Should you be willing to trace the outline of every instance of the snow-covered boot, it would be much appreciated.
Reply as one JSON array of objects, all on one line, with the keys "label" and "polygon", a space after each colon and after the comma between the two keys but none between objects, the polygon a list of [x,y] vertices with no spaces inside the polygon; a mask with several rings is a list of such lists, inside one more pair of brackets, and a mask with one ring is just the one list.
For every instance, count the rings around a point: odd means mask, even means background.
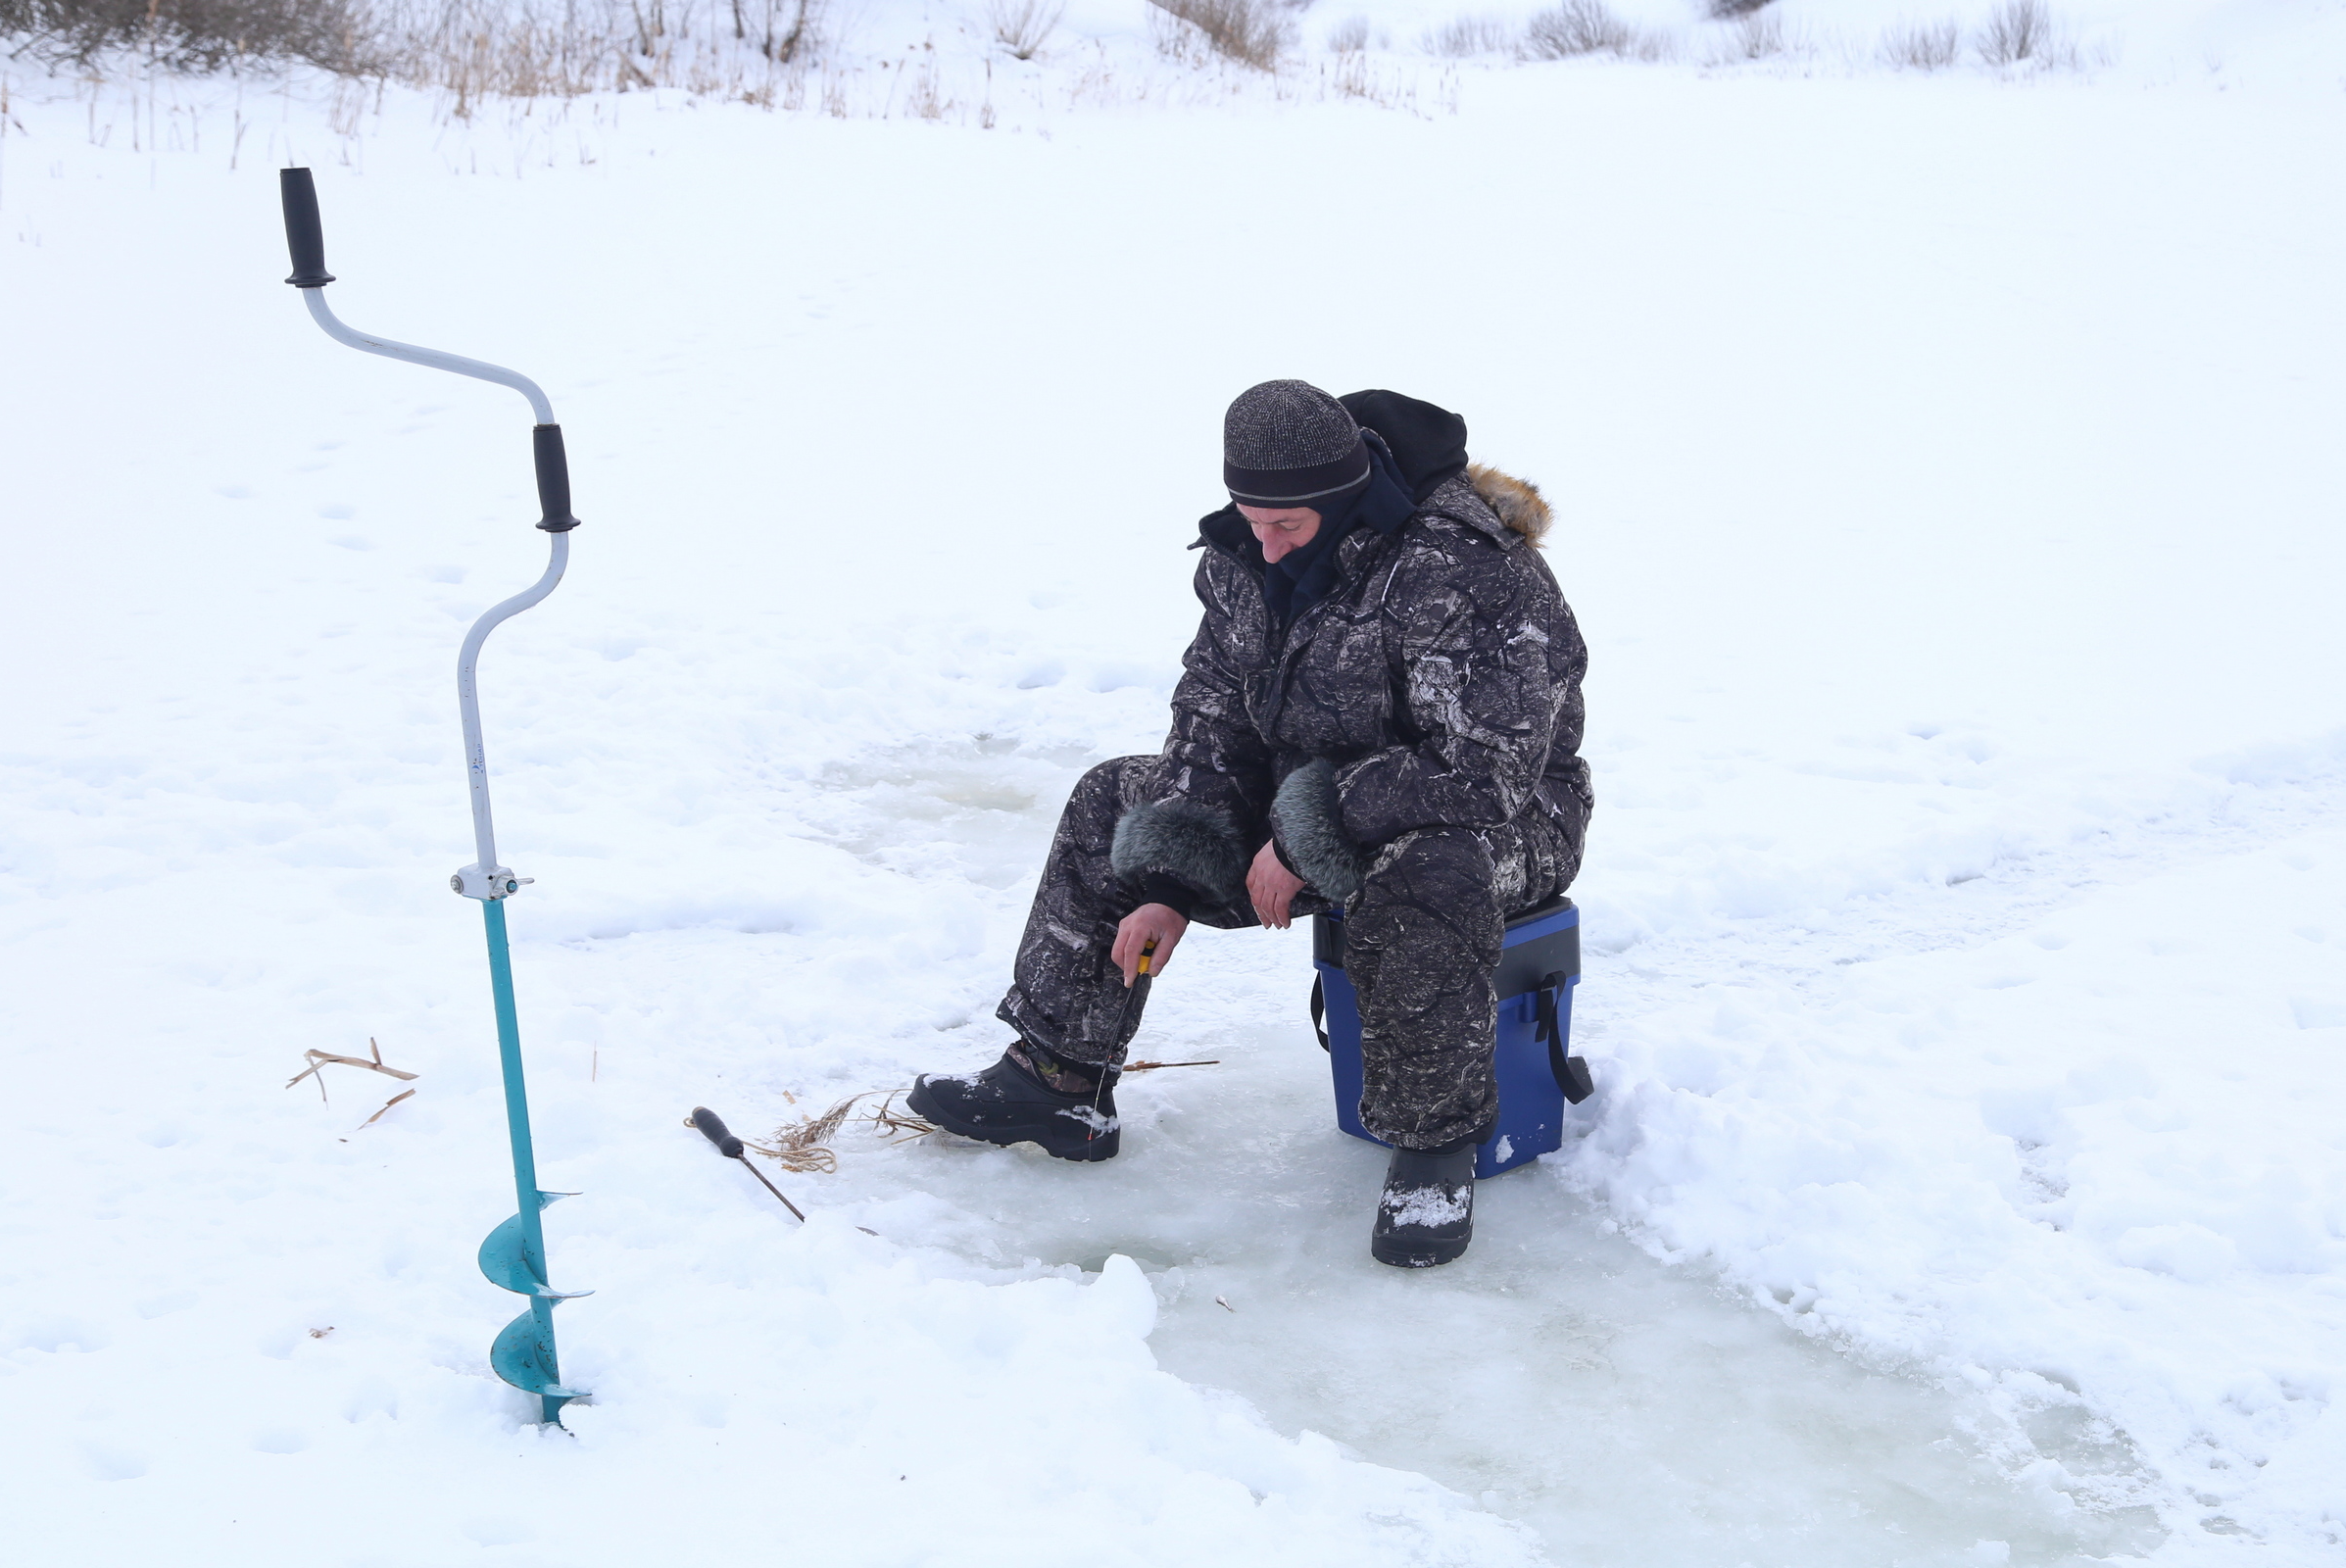
[{"label": "snow-covered boot", "polygon": [[973,1076],[919,1076],[905,1102],[911,1112],[958,1136],[1003,1146],[1032,1142],[1058,1158],[1089,1161],[1111,1159],[1119,1151],[1119,1131],[1111,1071],[1065,1062],[1023,1041],[1010,1047],[996,1064]]},{"label": "snow-covered boot", "polygon": [[1423,1268],[1446,1263],[1462,1256],[1471,1240],[1477,1148],[1471,1144],[1445,1152],[1422,1152],[1396,1149],[1392,1156],[1379,1203],[1372,1238],[1372,1254],[1378,1261],[1398,1267]]}]

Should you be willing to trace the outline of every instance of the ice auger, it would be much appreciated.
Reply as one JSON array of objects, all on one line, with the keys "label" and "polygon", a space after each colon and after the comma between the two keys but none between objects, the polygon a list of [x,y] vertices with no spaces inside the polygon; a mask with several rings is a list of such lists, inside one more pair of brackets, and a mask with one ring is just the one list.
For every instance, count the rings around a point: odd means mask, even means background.
[{"label": "ice auger", "polygon": [[324,270],[321,227],[312,172],[305,167],[280,170],[280,194],[293,272],[285,281],[301,290],[312,317],[328,335],[355,349],[506,385],[527,397],[536,417],[532,440],[542,517],[536,525],[551,535],[550,564],[534,586],[490,608],[473,623],[461,648],[458,670],[458,694],[469,783],[476,859],[450,877],[454,892],[480,902],[483,912],[518,1211],[488,1234],[478,1252],[478,1264],[491,1283],[530,1298],[529,1308],[507,1325],[491,1345],[490,1363],[503,1380],[541,1398],[543,1421],[558,1424],[561,1406],[586,1392],[562,1385],[551,1308],[559,1301],[591,1292],[555,1292],[549,1284],[540,1210],[562,1196],[538,1189],[520,1052],[504,901],[532,879],[517,876],[497,859],[475,683],[476,664],[485,639],[499,624],[544,600],[562,580],[567,562],[569,531],[575,528],[562,435],[544,391],[526,375],[472,360],[360,333],[338,319],[324,302],[323,287],[335,279]]}]

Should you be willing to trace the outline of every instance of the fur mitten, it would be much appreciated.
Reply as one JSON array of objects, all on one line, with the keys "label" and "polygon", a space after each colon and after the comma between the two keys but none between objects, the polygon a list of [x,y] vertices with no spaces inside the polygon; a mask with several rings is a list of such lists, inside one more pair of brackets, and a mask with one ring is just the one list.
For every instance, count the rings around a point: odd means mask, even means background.
[{"label": "fur mitten", "polygon": [[1273,834],[1287,861],[1317,893],[1340,905],[1357,891],[1373,858],[1344,831],[1333,761],[1318,758],[1288,776],[1278,790],[1270,811]]}]

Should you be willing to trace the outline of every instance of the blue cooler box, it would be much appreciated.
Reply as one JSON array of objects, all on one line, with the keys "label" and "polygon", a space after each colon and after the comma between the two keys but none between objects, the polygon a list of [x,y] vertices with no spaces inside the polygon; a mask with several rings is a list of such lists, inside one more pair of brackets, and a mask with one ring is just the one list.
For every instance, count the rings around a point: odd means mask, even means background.
[{"label": "blue cooler box", "polygon": [[[1475,1175],[1483,1179],[1509,1170],[1561,1146],[1565,1103],[1585,1101],[1592,1091],[1587,1062],[1569,1054],[1572,994],[1580,979],[1579,911],[1568,897],[1507,922],[1502,958],[1494,979],[1497,1000],[1496,1069],[1500,1108],[1496,1132],[1479,1150]],[[1344,928],[1340,913],[1314,916],[1314,961],[1317,972],[1312,999],[1313,1020],[1331,1059],[1339,1127],[1356,1137],[1382,1143],[1364,1130],[1357,1113],[1363,1086],[1360,1024],[1355,991],[1344,967]]]}]

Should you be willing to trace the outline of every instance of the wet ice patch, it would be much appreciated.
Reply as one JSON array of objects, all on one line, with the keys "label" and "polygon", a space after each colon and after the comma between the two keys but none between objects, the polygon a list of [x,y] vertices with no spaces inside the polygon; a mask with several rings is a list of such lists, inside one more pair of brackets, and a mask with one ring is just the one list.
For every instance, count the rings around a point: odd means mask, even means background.
[{"label": "wet ice patch", "polygon": [[1372,1261],[1367,1249],[1390,1152],[1336,1131],[1323,1058],[1299,1014],[1283,1027],[1240,1024],[1240,1012],[1277,1005],[1309,951],[1284,934],[1214,933],[1160,981],[1143,1036],[1150,1051],[1222,1056],[1220,1068],[1128,1080],[1119,1090],[1125,1152],[1093,1167],[913,1146],[845,1165],[837,1189],[852,1203],[921,1190],[961,1217],[911,1232],[983,1263],[1100,1269],[1118,1254],[1148,1270],[1161,1306],[1150,1346],[1159,1364],[1195,1382],[1240,1394],[1284,1431],[1325,1433],[1371,1461],[1416,1471],[1540,1532],[1556,1560],[1617,1568],[1796,1560],[1812,1568],[1877,1568],[1884,1561],[1960,1564],[1979,1542],[2004,1542],[2019,1561],[2048,1565],[2145,1541],[2140,1522],[2075,1507],[2006,1477],[1990,1405],[1912,1374],[1873,1370],[1778,1323],[1696,1268],[1662,1266],[1609,1228],[1540,1163],[1475,1185],[1476,1241],[1463,1259],[1437,1270],[1396,1270]]}]

